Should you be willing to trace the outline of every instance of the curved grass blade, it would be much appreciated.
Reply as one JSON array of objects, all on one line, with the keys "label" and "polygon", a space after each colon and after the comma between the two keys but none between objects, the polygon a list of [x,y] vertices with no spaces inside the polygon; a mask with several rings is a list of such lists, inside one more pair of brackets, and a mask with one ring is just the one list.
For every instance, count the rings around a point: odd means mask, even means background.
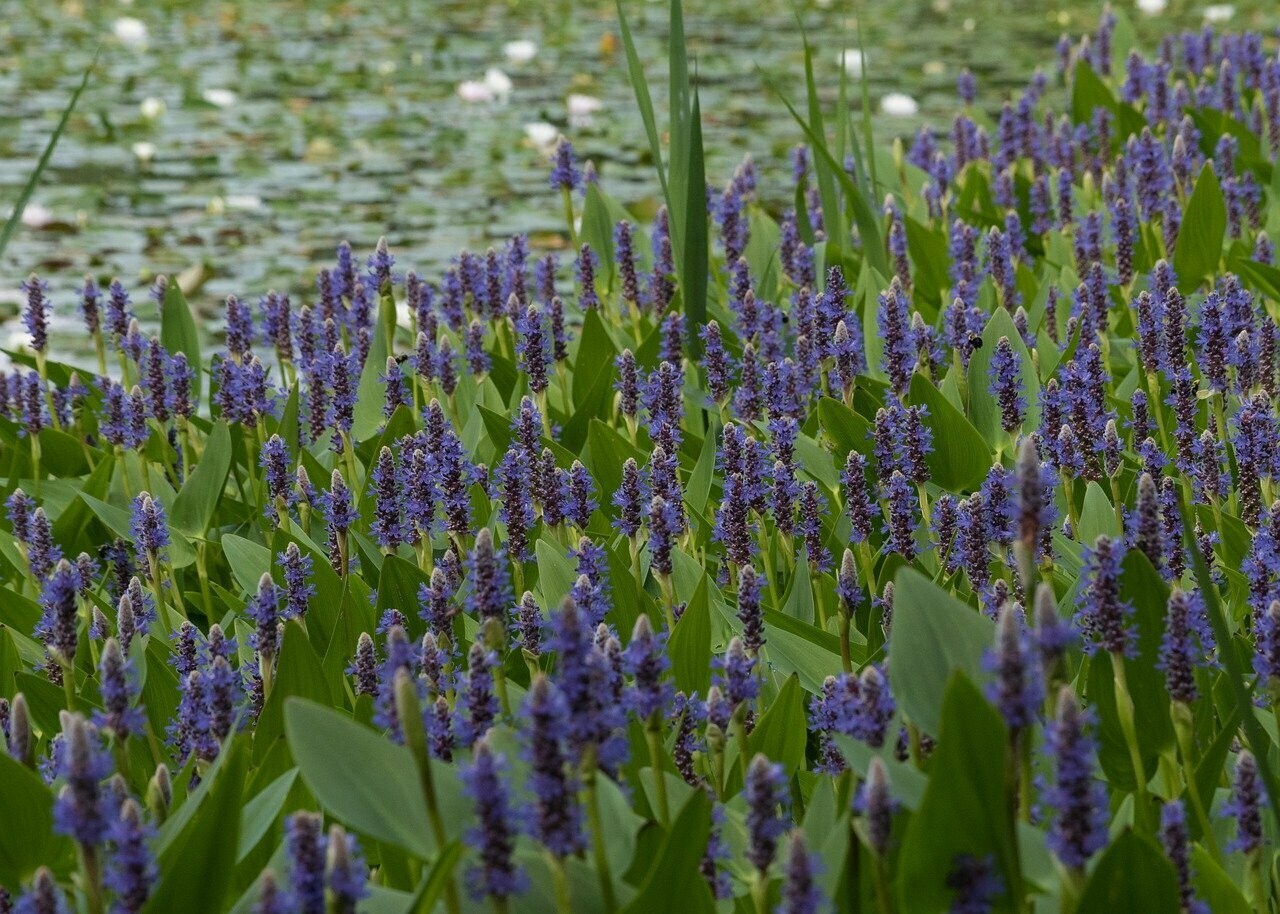
[{"label": "curved grass blade", "polygon": [[0,232],[0,256],[3,253],[21,221],[22,215],[44,171],[78,101],[96,64],[100,50],[100,45],[85,70],[78,86],[72,94],[66,107],[42,154],[16,202],[9,218]]},{"label": "curved grass blade", "polygon": [[627,60],[630,80],[645,129],[651,153],[665,200],[670,208],[671,203],[666,172],[661,153],[660,136],[657,129],[652,100],[642,64],[635,47],[631,31],[623,7],[622,0],[617,0],[616,5],[622,39]]},{"label": "curved grass blade", "polygon": [[853,212],[863,243],[863,252],[867,262],[883,275],[891,275],[878,217],[865,196],[839,164],[834,159],[825,142],[825,138],[818,134],[787,99],[775,83],[770,82],[770,86],[779,96],[784,104],[805,133],[816,155],[832,170],[845,193]]}]

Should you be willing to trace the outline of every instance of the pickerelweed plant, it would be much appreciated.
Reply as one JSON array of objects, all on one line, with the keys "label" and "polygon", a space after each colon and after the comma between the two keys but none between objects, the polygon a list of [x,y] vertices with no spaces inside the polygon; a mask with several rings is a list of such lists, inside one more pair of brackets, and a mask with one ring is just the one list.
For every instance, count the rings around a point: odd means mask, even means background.
[{"label": "pickerelweed plant", "polygon": [[565,209],[567,252],[535,252],[524,237],[457,258],[439,278],[404,270],[384,240],[365,258],[343,243],[308,301],[226,299],[223,344],[208,358],[181,288],[161,276],[144,307],[122,283],[86,280],[78,304],[97,364],[77,369],[49,352],[50,292],[36,275],[23,284],[31,345],[0,378],[0,468],[6,507],[0,552],[0,910],[117,912],[700,911],[1259,911],[1277,906],[1275,713],[1280,706],[1280,277],[1268,232],[1280,228],[1280,55],[1260,34],[1171,36],[1145,57],[1116,13],[988,117],[966,71],[954,122],[883,150],[848,117],[845,86],[830,124],[811,68],[793,163],[794,205],[777,214],[761,204],[750,160],[721,187],[705,183],[699,104],[673,3],[670,124],[663,142],[625,18],[621,29],[665,204],[647,225],[607,194],[603,178],[563,139],[555,151],[548,206]]}]

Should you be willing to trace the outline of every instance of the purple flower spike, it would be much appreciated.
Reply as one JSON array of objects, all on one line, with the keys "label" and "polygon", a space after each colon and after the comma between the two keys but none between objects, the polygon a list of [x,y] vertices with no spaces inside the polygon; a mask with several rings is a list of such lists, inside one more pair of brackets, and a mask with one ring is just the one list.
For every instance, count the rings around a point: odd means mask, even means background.
[{"label": "purple flower spike", "polygon": [[963,853],[956,856],[953,868],[946,881],[946,886],[956,892],[948,914],[987,914],[994,909],[995,902],[1004,892],[1003,880],[995,873],[995,860],[991,857],[977,858]]},{"label": "purple flower spike", "polygon": [[21,286],[22,290],[26,295],[26,303],[22,317],[24,325],[31,338],[30,347],[37,352],[44,352],[48,343],[48,327],[50,312],[50,305],[48,299],[49,285],[33,272]]},{"label": "purple flower spike", "polygon": [[113,848],[107,859],[103,877],[104,885],[114,893],[116,901],[112,911],[121,914],[135,914],[141,910],[149,897],[158,875],[158,870],[148,844],[155,830],[143,820],[141,809],[136,801],[130,798],[124,801],[117,816],[109,826],[107,836]]},{"label": "purple flower spike", "polygon": [[1261,814],[1262,802],[1262,786],[1256,760],[1248,749],[1240,751],[1236,764],[1232,795],[1223,812],[1236,820],[1236,835],[1229,848],[1247,855],[1262,848],[1264,839]]},{"label": "purple flower spike", "polygon": [[164,508],[147,493],[143,491],[132,502],[131,529],[139,564],[145,567],[152,561],[163,561],[163,550],[169,545],[170,539]]},{"label": "purple flower spike", "polygon": [[1034,723],[1043,698],[1042,677],[1030,645],[1030,640],[1021,621],[1021,612],[1014,603],[1006,603],[1000,611],[995,648],[986,656],[986,663],[996,676],[988,691],[988,698],[997,706],[1011,730],[1020,730]]},{"label": "purple flower spike", "polygon": [[502,621],[514,599],[510,589],[509,570],[505,551],[495,548],[491,532],[485,527],[477,536],[474,548],[466,559],[466,567],[471,583],[471,592],[467,598],[466,609],[482,622],[490,617]]},{"label": "purple flower spike", "polygon": [[530,766],[529,789],[533,796],[530,813],[533,837],[557,856],[564,857],[585,849],[586,842],[582,821],[582,811],[577,799],[576,783],[570,773],[569,761],[564,748],[564,740],[567,728],[567,709],[561,692],[543,675],[539,674],[534,679],[524,705],[524,715],[528,729],[528,739],[524,744],[525,757]]},{"label": "purple flower spike", "polygon": [[792,836],[789,845],[783,881],[781,904],[774,909],[776,914],[818,914],[823,908],[823,895],[816,878],[820,866],[818,857],[808,851],[803,832],[797,829]]},{"label": "purple flower spike", "polygon": [[1094,743],[1086,733],[1088,717],[1079,707],[1074,693],[1069,686],[1064,686],[1059,694],[1056,718],[1049,727],[1048,738],[1055,762],[1055,781],[1045,797],[1055,811],[1048,838],[1050,848],[1064,865],[1079,870],[1106,843],[1108,814],[1105,790],[1094,773]]},{"label": "purple flower spike", "polygon": [[1159,836],[1161,844],[1177,875],[1181,908],[1187,914],[1209,914],[1209,906],[1195,897],[1191,861],[1190,837],[1187,828],[1185,811],[1181,799],[1172,799],[1162,806]]},{"label": "purple flower spike", "polygon": [[111,773],[111,757],[101,745],[98,731],[78,713],[62,712],[61,750],[57,755],[57,775],[65,780],[66,786],[54,803],[53,816],[54,831],[71,837],[84,848],[94,848],[101,844],[108,831],[111,799],[102,793],[101,781]]},{"label": "purple flower spike", "polygon": [[111,731],[121,742],[131,734],[140,732],[145,724],[145,716],[142,710],[136,706],[138,692],[130,661],[124,656],[120,643],[114,638],[108,638],[104,645],[99,663],[99,685],[104,711],[95,712],[94,723],[98,726]]},{"label": "purple flower spike", "polygon": [[326,837],[323,831],[323,818],[320,814],[302,811],[293,814],[286,820],[285,833],[285,842],[288,861],[291,900],[298,914],[325,914],[325,877]]},{"label": "purple flower spike", "polygon": [[475,744],[472,764],[463,767],[461,773],[466,792],[473,802],[478,825],[466,835],[468,843],[477,850],[480,860],[468,869],[467,880],[469,891],[476,900],[491,897],[504,899],[522,892],[528,884],[527,874],[514,860],[514,846],[517,832],[514,811],[511,806],[504,778],[506,765],[504,757],[494,753],[486,739],[481,739]]},{"label": "purple flower spike", "polygon": [[284,619],[305,618],[309,605],[310,598],[316,594],[316,587],[311,582],[313,563],[312,556],[301,553],[296,543],[290,543],[283,552],[278,554],[277,559],[283,570],[285,585],[285,606],[281,614]]},{"label": "purple flower spike", "polygon": [[277,627],[280,618],[279,607],[279,592],[270,574],[266,573],[261,576],[256,594],[246,603],[246,612],[255,623],[255,630],[250,639],[250,645],[264,657],[273,657],[278,649],[278,636]]},{"label": "purple flower spike", "polygon": [[60,663],[70,668],[73,664],[77,649],[78,637],[77,629],[78,623],[76,598],[79,587],[79,576],[74,565],[62,558],[43,585],[40,598],[42,616],[35,630],[36,637],[42,641],[52,656]]},{"label": "purple flower spike", "polygon": [[747,859],[760,873],[766,873],[775,858],[779,838],[785,833],[789,803],[786,779],[781,765],[772,763],[762,754],[758,754],[752,759],[746,774],[744,792],[746,801]]},{"label": "purple flower spike", "polygon": [[989,391],[996,399],[1001,411],[1001,426],[1009,434],[1015,434],[1026,417],[1027,404],[1026,398],[1023,394],[1023,383],[1020,375],[1021,367],[1019,358],[1015,353],[1008,337],[1001,337],[997,344],[990,363],[990,384]]},{"label": "purple flower spike", "polygon": [[862,805],[867,824],[868,843],[875,856],[883,858],[888,853],[893,807],[893,802],[890,795],[888,774],[883,761],[876,755],[870,762],[862,795]]},{"label": "purple flower spike", "polygon": [[1136,635],[1131,622],[1133,607],[1120,597],[1119,578],[1124,549],[1105,535],[1099,535],[1093,547],[1084,549],[1085,569],[1082,579],[1087,583],[1081,590],[1075,621],[1084,635],[1086,653],[1091,653],[1099,649],[1128,656],[1136,649]]},{"label": "purple flower spike", "polygon": [[655,633],[647,615],[641,614],[636,621],[631,640],[622,656],[624,670],[633,676],[634,684],[629,696],[631,708],[640,720],[660,720],[663,712],[672,699],[673,689],[665,680],[665,675],[670,663],[666,650],[666,633]]},{"label": "purple flower spike", "polygon": [[330,826],[327,851],[326,874],[333,905],[334,914],[355,914],[358,902],[368,895],[368,869],[356,838],[350,835],[337,823]]},{"label": "purple flower spike", "polygon": [[582,174],[577,164],[572,143],[564,137],[560,137],[555,147],[553,159],[553,166],[550,176],[551,188],[569,191],[575,190],[582,185]]}]

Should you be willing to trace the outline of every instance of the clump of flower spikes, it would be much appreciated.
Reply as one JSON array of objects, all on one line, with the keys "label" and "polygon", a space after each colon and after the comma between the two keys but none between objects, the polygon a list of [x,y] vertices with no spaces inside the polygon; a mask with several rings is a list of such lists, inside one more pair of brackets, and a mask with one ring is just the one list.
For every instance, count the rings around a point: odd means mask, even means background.
[{"label": "clump of flower spikes", "polygon": [[[125,910],[138,910],[157,880],[153,831],[168,817],[174,770],[187,796],[242,742],[262,735],[311,651],[334,703],[404,746],[422,772],[448,765],[473,820],[464,828],[429,811],[431,827],[468,845],[456,888],[507,905],[542,877],[522,848],[536,841],[554,879],[573,857],[589,860],[606,908],[633,891],[599,847],[602,796],[664,830],[698,812],[706,833],[700,868],[708,895],[760,899],[775,878],[787,910],[815,910],[832,900],[799,826],[812,778],[846,779],[844,807],[875,893],[916,821],[891,764],[926,770],[949,738],[916,718],[922,702],[895,649],[894,607],[919,625],[919,572],[939,582],[990,644],[971,667],[1008,742],[1009,805],[1042,836],[1074,890],[1107,844],[1113,801],[1132,792],[1132,821],[1169,859],[1184,909],[1197,909],[1187,818],[1211,855],[1235,854],[1260,875],[1265,753],[1239,751],[1231,765],[1233,846],[1214,846],[1206,796],[1168,803],[1098,764],[1099,716],[1107,713],[1142,766],[1128,682],[1139,674],[1164,680],[1175,770],[1193,764],[1198,736],[1185,730],[1218,657],[1210,606],[1238,606],[1259,701],[1280,696],[1280,578],[1275,315],[1256,277],[1275,257],[1261,225],[1268,201],[1249,149],[1280,149],[1280,64],[1257,37],[1187,33],[1113,72],[1113,17],[1083,44],[1063,46],[1061,78],[1110,80],[1119,101],[1078,121],[1052,108],[1057,91],[1040,75],[984,129],[965,78],[962,108],[944,137],[924,128],[899,163],[907,178],[877,215],[880,239],[823,207],[828,167],[806,148],[795,154],[798,209],[779,212],[776,265],[751,238],[770,218],[749,160],[706,199],[715,238],[708,323],[685,326],[671,213],[577,235],[571,271],[518,237],[482,254],[462,252],[435,283],[400,271],[385,241],[363,262],[344,244],[305,305],[271,291],[255,305],[229,297],[221,346],[205,366],[142,331],[123,284],[85,282],[78,305],[98,356],[97,376],[52,370],[48,317],[56,296],[34,275],[23,286],[35,366],[0,375],[0,418],[30,461],[5,501],[15,582],[42,614],[29,634],[44,675],[73,708],[89,693],[102,709],[45,734],[17,694],[1,705],[8,752],[56,785],[55,827],[78,844],[87,884]],[[255,883],[256,910],[355,909],[368,872],[356,839],[300,812],[282,822],[283,865]],[[1234,272],[1177,276],[1187,202],[1218,186]],[[1026,886],[976,846],[935,864],[954,910],[979,910]],[[551,179],[574,215],[597,176],[561,141]],[[77,516],[44,487],[71,464],[108,479]],[[171,725],[144,711],[138,663],[171,668]],[[801,715],[815,738],[783,753],[772,739],[781,710]],[[1098,687],[1078,677],[1082,657],[1107,670],[1116,708],[1090,707]],[[34,906],[66,904],[57,880],[42,869],[24,890]],[[46,429],[78,438],[84,452],[41,461]],[[1207,142],[1195,111],[1230,118],[1243,128]],[[160,756],[154,777],[114,761],[142,747]],[[179,291],[161,278],[151,292],[168,313],[182,304]],[[227,480],[205,507],[187,492]],[[1152,629],[1149,594],[1158,593],[1163,626]],[[684,652],[699,637],[710,662]]]}]

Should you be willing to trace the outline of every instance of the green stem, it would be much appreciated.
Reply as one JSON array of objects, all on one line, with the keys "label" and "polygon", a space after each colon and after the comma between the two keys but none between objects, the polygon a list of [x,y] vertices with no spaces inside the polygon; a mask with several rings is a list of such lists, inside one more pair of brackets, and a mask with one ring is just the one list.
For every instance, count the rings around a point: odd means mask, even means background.
[{"label": "green stem", "polygon": [[1009,870],[1013,884],[1010,888],[1011,901],[1015,911],[1023,911],[1025,893],[1019,857],[1018,834],[1019,810],[1023,803],[1022,798],[1029,788],[1029,783],[1022,783],[1020,768],[1021,746],[1024,740],[1024,735],[1019,728],[1012,728],[1009,734],[1009,743],[1006,755],[1007,825],[1009,836],[1009,844],[1012,860]]},{"label": "green stem", "polygon": [[1192,809],[1200,824],[1202,835],[1201,840],[1215,860],[1221,862],[1222,856],[1207,809],[1203,802],[1195,774],[1196,758],[1192,728],[1192,716],[1190,707],[1185,702],[1173,701],[1171,705],[1171,713],[1189,799]]},{"label": "green stem", "polygon": [[1135,802],[1135,823],[1140,830],[1152,835],[1150,817],[1150,807],[1145,772],[1136,730],[1134,706],[1128,688],[1123,656],[1117,650],[1109,653],[1111,660],[1117,712],[1128,749],[1136,785]]},{"label": "green stem", "polygon": [[605,911],[611,914],[618,909],[612,877],[606,851],[604,828],[600,813],[598,793],[596,786],[597,770],[593,752],[584,762],[587,768],[583,780],[587,803],[588,824],[591,832],[594,862],[601,888]]},{"label": "green stem", "polygon": [[669,828],[670,812],[665,775],[662,764],[662,741],[660,712],[655,712],[646,724],[646,736],[651,766],[655,779],[658,810],[658,821],[665,828]]},{"label": "green stem", "polygon": [[82,844],[79,846],[81,867],[81,871],[84,881],[84,889],[88,914],[103,914],[105,907],[101,881],[101,870],[97,848]]},{"label": "green stem", "polygon": [[893,908],[889,891],[885,862],[882,855],[874,854],[873,878],[878,914],[892,914]]},{"label": "green stem", "polygon": [[769,914],[768,895],[769,882],[767,873],[758,870],[752,875],[750,891],[756,914]]},{"label": "green stem", "polygon": [[551,871],[555,897],[557,914],[573,914],[569,882],[564,867],[564,860],[547,849],[546,854],[550,871]]}]

